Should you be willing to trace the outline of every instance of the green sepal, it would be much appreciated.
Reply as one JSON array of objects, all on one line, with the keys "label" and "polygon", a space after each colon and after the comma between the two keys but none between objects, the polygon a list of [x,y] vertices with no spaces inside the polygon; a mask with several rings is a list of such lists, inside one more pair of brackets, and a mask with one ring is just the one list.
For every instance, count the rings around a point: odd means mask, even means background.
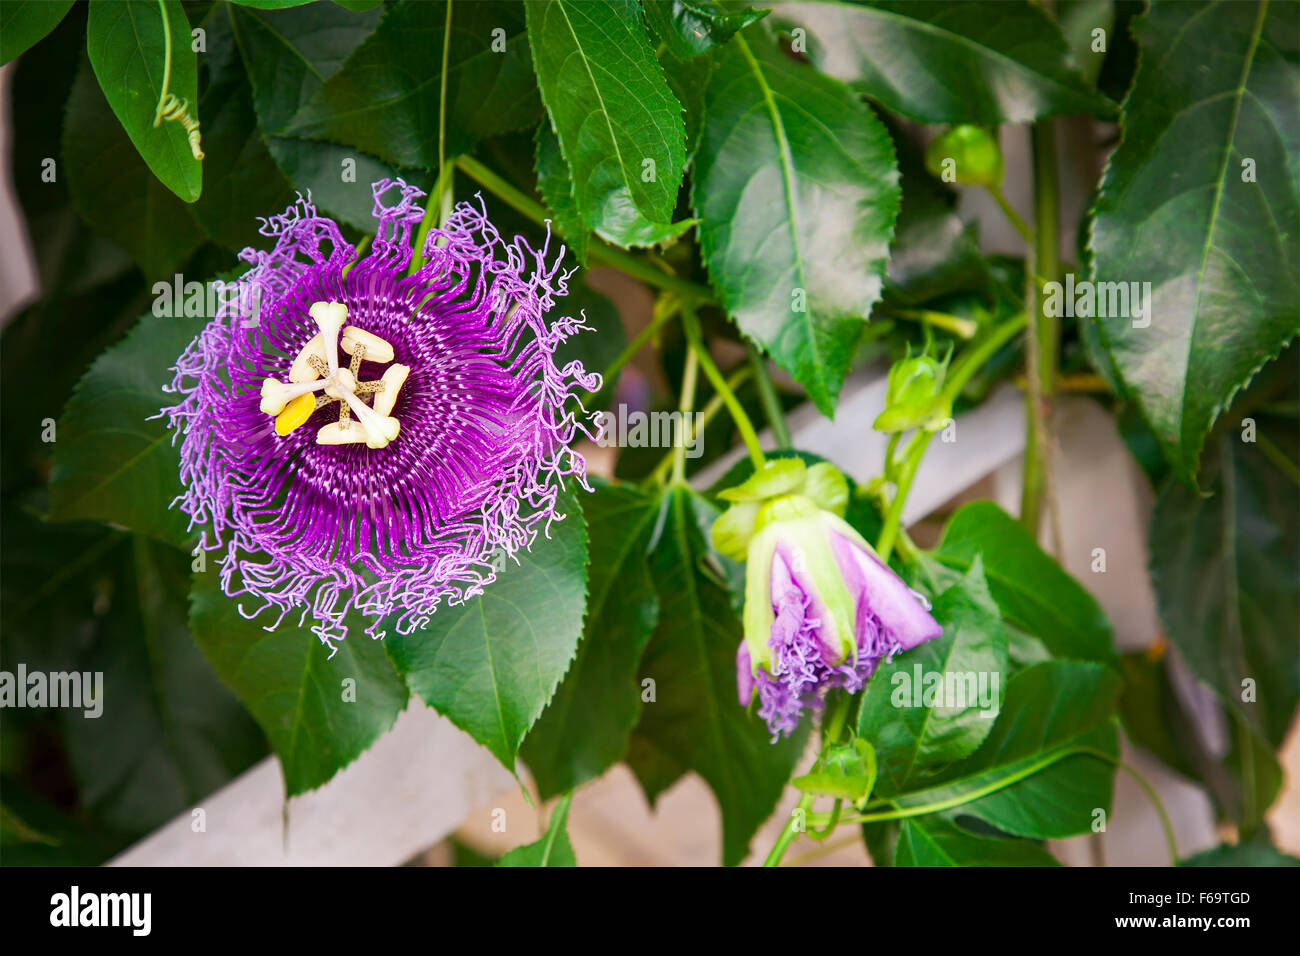
[{"label": "green sepal", "polygon": [[770,459],[744,482],[737,486],[720,492],[718,496],[724,500],[735,502],[757,502],[779,495],[788,494],[797,490],[803,482],[807,468],[803,461],[797,458]]},{"label": "green sepal", "polygon": [[759,504],[755,502],[738,502],[733,504],[715,520],[712,526],[711,533],[713,547],[721,554],[739,562],[744,562],[747,558],[749,546],[755,532],[755,521],[759,511]]},{"label": "green sepal", "polygon": [[843,518],[849,502],[849,488],[847,480],[841,471],[828,462],[820,462],[808,468],[801,492],[821,508]]}]

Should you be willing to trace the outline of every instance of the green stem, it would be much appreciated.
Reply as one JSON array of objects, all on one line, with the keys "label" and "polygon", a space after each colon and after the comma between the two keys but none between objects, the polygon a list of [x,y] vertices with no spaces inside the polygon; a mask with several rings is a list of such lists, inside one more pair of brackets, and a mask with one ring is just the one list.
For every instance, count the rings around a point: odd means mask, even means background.
[{"label": "green stem", "polygon": [[777,444],[780,449],[788,449],[792,447],[791,437],[781,404],[769,371],[766,360],[754,343],[750,342],[747,345],[751,364],[755,374],[760,400]]},{"label": "green stem", "polygon": [[1284,451],[1268,438],[1262,434],[1257,432],[1256,441],[1262,453],[1295,484],[1300,487],[1300,470],[1295,463],[1291,461]]},{"label": "green stem", "polygon": [[1082,747],[1078,752],[1092,755],[1109,762],[1130,774],[1137,783],[1142,787],[1159,815],[1173,866],[1178,866],[1180,858],[1173,826],[1165,808],[1156,791],[1140,772],[1135,768],[1101,749]]},{"label": "green stem", "polygon": [[1035,241],[1034,232],[1015,210],[1007,200],[997,184],[987,184],[986,187],[1004,214],[1027,244],[1033,245]]},{"label": "green stem", "polygon": [[660,329],[680,311],[680,300],[674,300],[672,304],[656,310],[651,322],[629,343],[602,373],[603,387],[608,388],[610,383],[618,373]]},{"label": "green stem", "polygon": [[815,798],[812,794],[805,794],[800,800],[796,808],[796,812],[792,812],[789,819],[765,860],[763,867],[775,867],[780,866],[785,852],[797,834],[797,826],[801,820],[806,820],[808,816],[807,812]]},{"label": "green stem", "polygon": [[1052,451],[1049,431],[1050,405],[1056,381],[1059,346],[1059,319],[1047,314],[1043,284],[1057,279],[1060,268],[1058,243],[1059,227],[1056,133],[1054,121],[1045,118],[1034,125],[1032,132],[1036,234],[1033,244],[1033,265],[1028,281],[1033,291],[1033,303],[1029,310],[1033,317],[1033,325],[1026,337],[1029,382],[1026,445],[1021,510],[1022,523],[1037,537],[1044,496],[1051,496],[1048,454]]},{"label": "green stem", "polygon": [[448,0],[445,17],[440,82],[438,144],[438,174],[433,193],[429,198],[417,235],[407,274],[412,275],[424,264],[423,249],[436,212],[440,225],[444,222],[449,211],[449,200],[453,171],[445,163],[446,99],[448,80],[449,55],[453,2]]},{"label": "green stem", "polygon": [[943,400],[951,402],[956,400],[967,383],[992,356],[1027,326],[1027,316],[1023,313],[1019,313],[993,329],[988,335],[973,343],[951,367],[945,381]]},{"label": "green stem", "polygon": [[[860,814],[842,818],[840,823],[867,823],[909,818],[939,812],[969,803],[1005,788],[1026,778],[1065,758],[1082,754],[1096,755],[1092,748],[1082,747],[1063,750],[1040,759],[1032,764],[1005,777],[970,791],[933,803],[894,809],[885,812]],[[809,821],[822,822],[818,815],[810,815]],[[887,800],[867,805],[887,805]]]},{"label": "green stem", "polygon": [[[689,439],[693,440],[696,434],[702,434],[704,430],[725,404],[720,393],[715,393],[706,404],[696,419]],[[672,453],[666,454],[651,474],[650,479],[661,485],[666,478],[674,460],[675,447]],[[734,391],[738,389],[752,373],[751,368],[745,367],[736,371],[728,380],[728,386]]]},{"label": "green stem", "polygon": [[951,332],[961,338],[967,340],[972,339],[978,330],[978,323],[974,320],[936,311],[923,309],[895,309],[888,312],[888,316],[919,322]]},{"label": "green stem", "polygon": [[756,470],[765,467],[766,459],[752,423],[710,356],[702,340],[699,322],[692,303],[683,302],[683,326],[692,351],[696,354],[703,371],[716,391],[721,395],[746,446]]},{"label": "green stem", "polygon": [[926,448],[934,433],[930,431],[918,431],[909,444],[895,494],[888,510],[876,548],[877,554],[882,562],[887,562],[900,529],[903,507],[917,470]]},{"label": "green stem", "polygon": [[[674,292],[686,299],[698,304],[712,303],[715,299],[710,289],[664,272],[630,254],[594,240],[589,247],[589,254],[592,260],[610,266],[660,289]],[[517,211],[539,224],[546,224],[548,216],[545,208],[524,194],[474,158],[466,155],[456,158],[455,165],[464,173]]]},{"label": "green stem", "polygon": [[172,63],[172,42],[167,9],[164,0],[158,0],[161,15],[164,38],[164,70],[159,99],[156,109],[153,127],[157,128],[161,122],[161,117],[169,86]]},{"label": "green stem", "polygon": [[680,414],[679,431],[676,436],[677,443],[674,449],[672,480],[674,485],[684,483],[687,440],[685,430],[694,406],[699,364],[699,358],[696,350],[690,349],[686,355],[679,406]]}]

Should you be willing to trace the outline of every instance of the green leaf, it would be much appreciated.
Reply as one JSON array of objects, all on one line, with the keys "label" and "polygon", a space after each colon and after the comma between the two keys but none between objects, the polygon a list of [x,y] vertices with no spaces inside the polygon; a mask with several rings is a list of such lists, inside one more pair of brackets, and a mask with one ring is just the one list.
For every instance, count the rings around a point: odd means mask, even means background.
[{"label": "green leaf", "polygon": [[[561,153],[559,142],[549,122],[539,124],[537,135],[537,166],[538,190],[555,215],[557,227],[567,241],[576,236],[571,245],[581,265],[586,263],[589,230],[579,211],[568,168]],[[696,224],[694,219],[685,219],[675,223],[651,223],[631,203],[607,209],[603,219],[596,226],[596,231],[603,239],[622,247],[647,247],[670,242]]]},{"label": "green leaf", "polygon": [[762,345],[806,390],[823,414],[831,415],[864,323],[879,296],[899,204],[898,171],[888,133],[869,107],[844,85],[784,56],[756,26],[713,53],[716,69],[706,93],[706,121],[697,155],[692,198],[705,262],[721,300],[742,331]]},{"label": "green leaf", "polygon": [[573,181],[576,205],[584,220],[594,228],[616,229],[619,223],[634,221],[633,209],[652,223],[671,223],[685,162],[684,129],[680,105],[673,95],[650,46],[638,5],[632,0],[550,0],[526,0],[527,26],[538,83]]},{"label": "green leaf", "polygon": [[743,633],[708,543],[708,532],[718,513],[703,497],[679,485],[664,496],[652,546],[651,568],[660,602],[659,624],[641,663],[641,677],[653,680],[654,700],[645,703],[628,759],[648,793],[655,794],[685,769],[695,770],[711,787],[722,810],[723,865],[734,865],[743,860],[755,831],[772,812],[803,748],[803,733],[773,744],[764,723],[737,702],[736,655]]},{"label": "green leaf", "polygon": [[[882,664],[863,692],[857,733],[874,744],[881,776],[876,793],[883,796],[899,792],[927,767],[966,757],[977,749],[992,730],[1002,699],[1007,673],[1008,636],[977,555],[968,573],[936,598],[931,612],[944,630],[941,636]],[[938,675],[937,697],[930,707],[924,704],[927,675]],[[947,700],[944,689],[950,681],[954,691],[962,696]],[[980,698],[980,691],[988,694],[987,703]]]},{"label": "green leaf", "polygon": [[265,755],[265,741],[254,722],[220,681],[191,638],[187,623],[186,592],[191,558],[134,535],[131,551],[120,552],[115,581],[98,635],[79,663],[80,671],[103,673],[102,713],[93,719],[74,709],[61,712],[63,737],[83,801],[108,826],[135,834],[151,831],[213,792]]},{"label": "green leaf", "polygon": [[945,2],[859,4],[828,2],[781,4],[772,17],[804,27],[810,36],[808,53],[822,72],[849,83],[890,110],[925,123],[969,123],[987,126],[1029,122],[1046,116],[1078,113],[1110,118],[1115,105],[1091,88],[1079,72],[1058,27],[1039,6],[1019,0],[1005,0],[992,5],[949,0]]},{"label": "green leaf", "polygon": [[219,675],[262,727],[281,763],[288,797],[318,788],[364,752],[391,727],[406,704],[409,693],[378,642],[368,637],[359,619],[350,619],[349,637],[337,643],[334,655],[307,627],[294,627],[290,618],[277,623],[274,610],[262,610],[249,620],[241,612],[239,597],[226,597],[220,586],[221,570],[213,566],[194,575],[190,596],[190,627],[197,642]]},{"label": "green leaf", "polygon": [[1009,680],[1001,715],[983,745],[974,754],[937,775],[921,789],[912,790],[890,801],[899,809],[961,806],[961,814],[974,817],[1010,834],[1040,839],[1059,838],[1089,831],[1097,808],[1109,812],[1114,766],[1108,759],[1070,751],[1086,747],[1116,756],[1118,748],[1114,716],[1121,681],[1111,669],[1091,662],[1053,661],[1026,667]]},{"label": "green leaf", "polygon": [[0,6],[0,65],[10,62],[49,34],[64,19],[74,0],[9,0]]},{"label": "green leaf", "polygon": [[67,106],[63,132],[63,153],[68,190],[77,211],[95,231],[124,247],[148,280],[172,276],[201,244],[203,237],[188,207],[151,174],[110,110],[92,74],[83,61],[77,72]]},{"label": "green leaf", "polygon": [[1199,852],[1183,860],[1180,865],[1186,867],[1300,867],[1300,858],[1281,852],[1267,843],[1260,841],[1251,841],[1234,845],[1222,844],[1217,847]]},{"label": "green leaf", "polygon": [[549,121],[539,123],[535,138],[537,190],[554,216],[554,224],[574,255],[579,265],[586,267],[590,230],[578,209],[568,169],[560,150],[559,142]]},{"label": "green leaf", "polygon": [[[374,230],[372,182],[401,175],[402,171],[352,147],[330,143],[307,141],[284,134],[296,113],[340,67],[350,52],[377,28],[381,11],[354,13],[329,3],[314,4],[265,14],[233,5],[227,8],[252,87],[254,107],[269,151],[278,166],[299,191],[310,191],[314,202],[322,209],[366,233]],[[418,176],[406,175],[407,182],[418,182]]]},{"label": "green leaf", "polygon": [[520,754],[535,778],[542,799],[570,790],[600,775],[622,757],[642,709],[638,669],[642,654],[657,623],[659,602],[648,566],[649,544],[659,510],[659,501],[627,486],[600,485],[582,502],[589,535],[588,595],[585,633],[569,671],[524,741]]},{"label": "green leaf", "polygon": [[713,0],[643,0],[642,7],[647,22],[673,55],[680,60],[689,60],[727,41],[739,31],[762,18],[770,11],[748,8],[738,11],[728,10]]},{"label": "green leaf", "polygon": [[[154,126],[163,89],[165,32],[159,3],[154,0],[91,0],[87,31],[87,49],[92,66],[110,106],[141,156],[160,181],[181,199],[191,203],[199,198],[202,184],[202,165],[192,154],[187,134],[180,121],[163,121]],[[197,61],[191,45],[190,27],[180,0],[164,0],[171,42],[171,67],[167,92],[189,104],[191,118],[197,118]]]},{"label": "green leaf", "polygon": [[549,537],[539,534],[530,551],[521,551],[480,595],[458,605],[439,606],[424,629],[408,635],[389,634],[386,650],[413,692],[491,751],[513,773],[520,743],[554,695],[574,657],[582,634],[587,592],[587,531],[577,497],[566,491],[559,499],[555,511],[568,517],[549,526]]},{"label": "green leaf", "polygon": [[279,212],[293,201],[293,190],[267,149],[253,107],[251,86],[238,50],[228,9],[215,5],[200,24],[207,34],[205,58],[209,79],[198,105],[204,118],[205,193],[193,207],[194,218],[211,240],[233,251],[264,244],[259,219]]},{"label": "green leaf", "polygon": [[122,342],[102,354],[82,378],[57,424],[50,487],[50,519],[61,521],[82,518],[114,523],[182,547],[188,538],[188,517],[169,505],[183,492],[179,477],[179,456],[164,420],[155,417],[163,406],[173,403],[160,387],[171,380],[170,368],[201,328],[202,320],[146,315]]},{"label": "green leaf", "polygon": [[992,594],[1008,621],[1042,641],[1055,656],[1109,662],[1116,658],[1110,624],[1097,601],[1037,545],[1027,530],[990,501],[978,501],[961,507],[951,518],[933,555],[941,565],[965,571],[980,555]]},{"label": "green leaf", "polygon": [[557,802],[551,815],[546,834],[538,841],[517,848],[503,855],[496,865],[503,867],[577,867],[576,856],[566,830],[566,824],[571,804],[571,794],[567,794]]},{"label": "green leaf", "polygon": [[1295,335],[1300,322],[1300,117],[1294,107],[1300,75],[1300,8],[1293,3],[1218,2],[1200,6],[1158,2],[1133,26],[1143,54],[1126,107],[1122,141],[1111,157],[1096,203],[1090,243],[1093,277],[1097,282],[1149,283],[1144,318],[1119,313],[1094,319],[1125,388],[1143,412],[1180,480],[1193,483],[1205,434],[1235,393]]},{"label": "green leaf", "polygon": [[[1259,442],[1242,441],[1240,432],[1230,428],[1214,441],[1203,476],[1211,493],[1207,498],[1176,482],[1167,482],[1157,502],[1151,525],[1151,574],[1165,631],[1195,675],[1211,687],[1228,708],[1277,749],[1290,729],[1300,697],[1300,582],[1296,570],[1300,544],[1300,505],[1295,484],[1263,454]],[[1271,435],[1262,421],[1256,438],[1294,448],[1297,438],[1293,427]]]},{"label": "green leaf", "polygon": [[894,866],[1058,866],[1058,861],[1040,844],[1029,840],[1000,838],[976,835],[937,815],[902,820],[894,860]]},{"label": "green leaf", "polygon": [[[376,31],[359,46],[301,109],[286,132],[305,139],[322,139],[356,146],[392,164],[436,169],[438,165],[442,54],[447,10],[445,2],[411,0],[390,8]],[[470,151],[479,139],[532,125],[539,112],[522,12],[515,3],[482,0],[453,6],[448,65],[446,155],[453,156]],[[501,35],[504,30],[503,50],[493,49]]]}]

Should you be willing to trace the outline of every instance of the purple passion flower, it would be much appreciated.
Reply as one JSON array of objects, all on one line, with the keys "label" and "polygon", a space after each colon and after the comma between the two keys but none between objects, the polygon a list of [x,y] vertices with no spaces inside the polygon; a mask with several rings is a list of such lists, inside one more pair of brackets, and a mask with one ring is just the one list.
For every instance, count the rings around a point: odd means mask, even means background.
[{"label": "purple passion flower", "polygon": [[928,605],[879,559],[871,547],[841,516],[849,500],[846,480],[834,467],[824,463],[807,468],[797,458],[773,461],[743,484],[721,494],[734,503],[714,525],[713,542],[723,554],[747,561],[744,637],[737,654],[737,681],[740,704],[748,706],[757,692],[760,714],[776,739],[794,732],[804,709],[821,710],[827,692],[838,688],[853,694],[862,688],[882,661],[940,635],[942,629],[929,612]]},{"label": "purple passion flower", "polygon": [[567,447],[579,430],[591,436],[587,423],[565,408],[577,387],[597,391],[601,381],[575,361],[557,369],[553,355],[562,341],[585,327],[575,318],[545,319],[572,274],[559,272],[560,253],[548,263],[549,241],[537,252],[520,239],[504,242],[478,205],[460,203],[442,228],[429,230],[420,269],[407,276],[423,192],[399,179],[374,183],[376,234],[368,254],[361,258],[333,221],[317,214],[308,196],[264,223],[261,233],[275,240],[270,251],[243,250],[250,269],[224,293],[217,314],[180,356],[169,391],[180,400],[163,411],[180,442],[181,508],[202,531],[199,547],[224,550],[220,581],[227,596],[247,595],[259,602],[248,618],[271,606],[280,613],[272,628],[294,609],[329,646],[347,636],[346,616],[354,612],[371,619],[366,633],[378,639],[383,618],[396,614],[396,630],[404,635],[424,625],[443,599],[460,604],[495,579],[496,569],[556,520],[557,494],[569,474],[586,488],[584,460]]}]

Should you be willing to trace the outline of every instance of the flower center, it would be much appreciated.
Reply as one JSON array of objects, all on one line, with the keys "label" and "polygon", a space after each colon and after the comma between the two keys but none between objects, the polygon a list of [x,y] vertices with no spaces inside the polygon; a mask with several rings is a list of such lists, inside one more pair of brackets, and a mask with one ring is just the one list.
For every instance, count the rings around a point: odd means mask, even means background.
[{"label": "flower center", "polygon": [[[339,419],[318,429],[317,444],[332,445],[365,442],[370,449],[382,449],[399,436],[400,422],[390,414],[411,368],[398,363],[390,364],[378,381],[357,381],[363,359],[386,365],[396,356],[390,342],[346,322],[348,308],[340,302],[314,302],[308,311],[320,330],[296,356],[290,368],[288,384],[269,377],[262,382],[260,411],[274,417],[276,433],[284,437],[307,422],[316,410],[336,401],[339,405]],[[352,358],[348,368],[338,364],[339,347]],[[370,396],[372,405],[365,404],[364,396]]]}]

